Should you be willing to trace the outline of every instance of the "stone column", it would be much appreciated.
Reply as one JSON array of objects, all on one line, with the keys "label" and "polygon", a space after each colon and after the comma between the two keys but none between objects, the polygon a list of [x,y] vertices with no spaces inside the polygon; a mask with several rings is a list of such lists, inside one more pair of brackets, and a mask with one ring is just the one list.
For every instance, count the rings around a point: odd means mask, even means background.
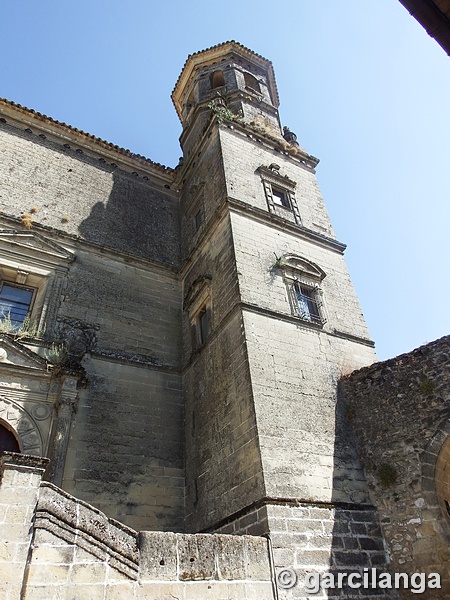
[{"label": "stone column", "polygon": [[21,597],[21,592],[33,530],[32,526],[40,482],[49,459],[45,458],[9,452],[3,452],[0,458],[0,597],[4,600],[16,600]]},{"label": "stone column", "polygon": [[55,415],[51,432],[48,454],[50,460],[50,464],[45,479],[60,487],[62,482],[71,424],[73,415],[75,413],[78,399],[77,386],[77,378],[69,375],[63,375],[60,396],[54,405]]}]

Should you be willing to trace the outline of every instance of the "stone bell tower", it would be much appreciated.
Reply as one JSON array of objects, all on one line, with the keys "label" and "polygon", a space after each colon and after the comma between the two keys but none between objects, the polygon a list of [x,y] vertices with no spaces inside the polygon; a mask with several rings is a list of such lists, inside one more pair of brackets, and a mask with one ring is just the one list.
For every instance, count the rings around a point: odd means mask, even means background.
[{"label": "stone bell tower", "polygon": [[202,129],[210,119],[210,110],[209,105],[214,104],[225,113],[238,115],[248,122],[264,120],[265,125],[277,131],[281,128],[277,110],[279,101],[272,64],[260,56],[252,52],[243,53],[240,45],[233,42],[229,42],[217,46],[207,51],[209,57],[206,61],[205,52],[199,52],[189,57],[176,85],[172,97],[174,104],[183,126],[183,133],[180,140],[183,150],[189,152]]},{"label": "stone bell tower", "polygon": [[[343,258],[345,246],[336,239],[314,175],[318,160],[300,148],[295,134],[281,126],[278,110],[279,101],[272,63],[237,43],[228,42],[189,56],[171,97],[184,127],[180,140],[185,155],[180,173],[182,223],[184,339],[183,382],[186,406],[186,530],[237,533],[271,533],[279,560],[300,566],[314,559],[323,570],[337,564],[332,550],[345,542],[335,539],[335,522],[345,519],[344,528],[350,536],[351,507],[363,511],[368,523],[377,521],[369,505],[365,481],[349,438],[343,430],[345,418],[336,412],[336,384],[341,375],[375,361],[375,352]],[[301,519],[309,534],[301,541],[298,535]],[[372,557],[352,557],[371,567]],[[374,558],[381,551],[377,541],[373,543]],[[342,519],[339,510],[349,509]]]}]

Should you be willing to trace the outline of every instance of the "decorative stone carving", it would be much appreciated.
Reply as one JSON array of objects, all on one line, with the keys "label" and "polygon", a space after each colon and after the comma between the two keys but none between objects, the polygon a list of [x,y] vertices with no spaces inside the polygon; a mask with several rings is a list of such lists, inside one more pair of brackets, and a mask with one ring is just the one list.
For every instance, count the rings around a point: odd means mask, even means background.
[{"label": "decorative stone carving", "polygon": [[68,353],[68,358],[65,364],[70,368],[80,368],[82,360],[85,354],[94,350],[97,342],[96,333],[100,327],[96,324],[91,324],[85,323],[77,319],[68,319],[60,321],[60,331],[59,336],[61,341],[64,345]]},{"label": "decorative stone carving", "polygon": [[286,126],[284,126],[283,129],[283,136],[286,141],[291,144],[297,146],[299,145],[297,141],[297,135],[293,132]]},{"label": "decorative stone carving", "polygon": [[17,403],[4,396],[0,396],[0,418],[7,422],[13,429],[19,437],[22,453],[40,456],[43,454],[43,443],[41,434],[39,428],[31,415],[21,406]]}]

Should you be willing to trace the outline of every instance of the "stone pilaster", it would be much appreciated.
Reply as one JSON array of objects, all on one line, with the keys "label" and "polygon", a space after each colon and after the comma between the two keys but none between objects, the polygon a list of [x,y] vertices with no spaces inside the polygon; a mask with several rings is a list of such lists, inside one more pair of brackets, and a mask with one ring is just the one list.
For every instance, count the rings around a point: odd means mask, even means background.
[{"label": "stone pilaster", "polygon": [[46,479],[56,485],[60,486],[62,481],[72,419],[76,409],[78,399],[77,386],[77,378],[73,376],[63,376],[60,396],[55,404],[55,415],[50,438],[48,453],[51,462],[47,474]]}]

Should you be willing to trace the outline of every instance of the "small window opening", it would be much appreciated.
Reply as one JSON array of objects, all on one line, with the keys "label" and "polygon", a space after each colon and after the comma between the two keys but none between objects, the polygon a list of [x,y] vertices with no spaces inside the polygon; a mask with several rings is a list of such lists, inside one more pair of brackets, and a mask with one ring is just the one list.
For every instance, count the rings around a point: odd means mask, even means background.
[{"label": "small window opening", "polygon": [[190,110],[193,106],[195,102],[195,97],[194,90],[192,90],[189,95],[187,101],[186,108],[189,113]]},{"label": "small window opening", "polygon": [[225,84],[224,76],[222,71],[220,70],[216,70],[218,71],[214,71],[211,75],[211,88],[213,89],[224,86]]},{"label": "small window opening", "polygon": [[251,74],[247,72],[244,73],[244,78],[246,87],[247,87],[257,92],[257,93],[261,93],[261,90],[260,85],[257,79]]},{"label": "small window opening", "polygon": [[290,209],[291,208],[287,193],[286,192],[276,188],[272,187],[272,195],[274,204]]},{"label": "small window opening", "polygon": [[209,330],[209,317],[208,312],[205,306],[200,312],[198,317],[200,344],[204,344],[208,336]]},{"label": "small window opening", "polygon": [[201,210],[200,210],[196,213],[195,218],[195,225],[197,231],[200,227],[202,222],[202,217]]}]

